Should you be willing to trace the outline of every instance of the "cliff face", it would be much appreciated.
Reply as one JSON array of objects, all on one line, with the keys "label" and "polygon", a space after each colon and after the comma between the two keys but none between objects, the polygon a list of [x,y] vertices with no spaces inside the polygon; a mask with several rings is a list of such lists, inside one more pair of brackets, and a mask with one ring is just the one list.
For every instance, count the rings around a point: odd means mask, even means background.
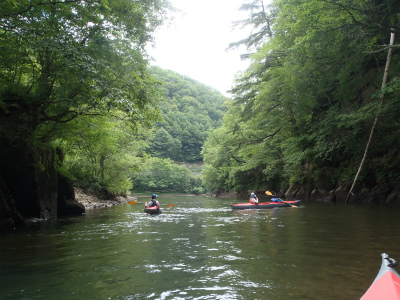
[{"label": "cliff face", "polygon": [[[318,170],[318,175],[314,172],[310,166],[306,166],[303,171],[308,179],[308,182],[300,184],[298,183],[291,185],[288,190],[282,192],[287,199],[300,199],[305,201],[334,202],[345,202],[351,187],[352,181],[344,182],[335,182],[336,175],[338,168],[326,168]],[[400,185],[383,179],[379,181],[372,170],[367,171],[368,180],[361,181],[357,183],[351,197],[349,199],[349,203],[400,203]]]},{"label": "cliff face", "polygon": [[[310,186],[302,186],[294,184],[284,193],[287,200],[288,199],[299,199],[312,202],[340,202],[344,203],[350,189],[350,185],[342,186],[338,186],[331,190],[327,190],[322,187]],[[378,185],[371,188],[363,187],[356,188],[353,193],[349,200],[349,203],[400,203],[400,187],[396,186]]]},{"label": "cliff face", "polygon": [[72,184],[67,180],[58,174],[55,164],[61,161],[60,157],[61,153],[56,154],[53,149],[44,147],[33,147],[27,143],[17,147],[3,147],[0,153],[2,158],[0,165],[0,230],[6,230],[22,226],[27,219],[34,218],[47,219],[58,215],[73,214],[81,214],[85,211],[84,207],[75,200]]}]

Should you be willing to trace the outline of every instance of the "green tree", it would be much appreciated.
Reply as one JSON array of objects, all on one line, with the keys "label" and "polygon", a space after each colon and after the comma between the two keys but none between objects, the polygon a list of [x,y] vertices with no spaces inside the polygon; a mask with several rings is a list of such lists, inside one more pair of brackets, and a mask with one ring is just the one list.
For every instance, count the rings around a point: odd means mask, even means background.
[{"label": "green tree", "polygon": [[[153,32],[163,21],[169,8],[169,2],[164,0],[121,1],[83,0],[57,1],[27,0],[18,1],[6,0],[0,2],[0,178],[2,191],[16,201],[16,208],[31,207],[26,213],[38,214],[44,207],[42,199],[51,194],[50,206],[54,204],[54,192],[37,192],[47,189],[50,181],[57,190],[57,173],[53,176],[56,163],[54,152],[48,149],[48,143],[59,139],[67,127],[61,126],[83,116],[117,116],[129,119],[133,127],[143,124],[148,126],[155,120],[159,120],[160,113],[157,104],[161,97],[156,80],[148,73],[148,58],[145,49],[146,44],[152,41]],[[106,164],[111,150],[100,158],[100,176],[107,180]],[[27,198],[20,193],[24,186],[33,187]],[[92,145],[92,153],[101,151]],[[45,157],[47,153],[53,153],[53,158]]]},{"label": "green tree", "polygon": [[201,150],[209,130],[216,128],[221,124],[222,117],[225,111],[223,104],[227,99],[219,92],[192,79],[167,70],[156,67],[152,67],[151,72],[159,81],[163,83],[162,88],[165,100],[159,104],[163,115],[164,122],[159,122],[155,124],[159,128],[155,133],[155,138],[151,143],[150,154],[164,158],[169,158],[175,161],[192,162],[198,162],[202,161]]},{"label": "green tree", "polygon": [[179,165],[168,159],[163,159],[155,157],[151,157],[144,159],[140,167],[142,172],[132,173],[131,177],[133,184],[133,190],[138,191],[155,192],[170,192],[193,193],[202,193],[203,189],[201,185],[201,181],[191,173],[193,172],[183,165]]},{"label": "green tree", "polygon": [[64,169],[67,170],[68,174],[78,180],[80,186],[96,190],[105,190],[114,194],[126,194],[132,187],[132,183],[129,176],[133,171],[139,171],[140,157],[144,155],[144,151],[147,147],[139,135],[146,134],[146,130],[137,127],[133,129],[131,123],[126,120],[114,117],[100,117],[86,116],[74,120],[65,125],[64,134],[61,139],[57,140],[53,143],[65,151]]},{"label": "green tree", "polygon": [[143,121],[154,118],[157,112],[153,105],[157,95],[154,82],[147,72],[144,45],[151,40],[151,34],[160,23],[165,12],[165,1],[113,1],[109,3],[98,1],[72,1],[65,2],[22,1],[18,3],[14,1],[2,2],[0,14],[0,45],[0,89],[2,116],[10,116],[10,109],[26,117],[20,121],[25,121],[26,126],[34,130],[41,124],[53,122],[64,123],[84,114],[106,114],[115,109],[125,112],[134,119]]},{"label": "green tree", "polygon": [[150,150],[154,156],[161,158],[166,158],[164,159],[170,158],[179,161],[182,159],[181,153],[180,153],[182,146],[180,140],[171,136],[162,126],[161,128],[157,129],[155,133],[154,139],[151,144],[151,148]]},{"label": "green tree", "polygon": [[[242,45],[246,46],[248,50],[256,50],[271,38],[273,33],[272,30],[272,25],[274,24],[275,16],[274,8],[272,5],[268,5],[267,1],[261,0],[246,0],[241,6],[239,10],[248,11],[250,16],[246,19],[234,22],[233,27],[247,28],[251,27],[251,31],[248,37],[236,42],[231,43],[228,48],[236,48]],[[241,57],[244,58],[248,58],[250,54],[242,54]]]},{"label": "green tree", "polygon": [[[224,119],[223,130],[229,138],[218,143],[206,143],[203,151],[205,160],[205,181],[211,183],[220,172],[229,175],[217,186],[222,189],[238,190],[255,189],[253,187],[283,189],[293,182],[313,182],[319,172],[301,172],[312,165],[321,171],[328,167],[341,169],[330,179],[336,184],[349,178],[363,149],[353,147],[365,143],[378,105],[373,93],[379,88],[386,56],[383,45],[388,42],[390,30],[399,31],[399,8],[395,0],[382,3],[353,1],[337,2],[309,0],[279,0],[272,3],[273,23],[268,23],[272,33],[265,31],[265,44],[258,44],[257,53],[252,56],[252,64],[238,80],[232,91],[234,95],[232,103]],[[394,88],[386,96],[385,117],[379,125],[380,130],[371,153],[374,169],[379,165],[377,157],[386,157],[378,169],[387,169],[393,178],[382,174],[376,175],[375,180],[386,180],[390,182],[399,177],[388,162],[397,160],[396,151],[385,152],[381,145],[389,145],[396,148],[400,141],[392,136],[398,132],[395,114],[399,107],[395,100],[399,90]],[[230,153],[231,158],[221,167],[215,159],[214,153]],[[396,74],[400,66],[396,59],[388,76],[395,87]],[[365,171],[365,178],[373,176],[372,169]]]}]

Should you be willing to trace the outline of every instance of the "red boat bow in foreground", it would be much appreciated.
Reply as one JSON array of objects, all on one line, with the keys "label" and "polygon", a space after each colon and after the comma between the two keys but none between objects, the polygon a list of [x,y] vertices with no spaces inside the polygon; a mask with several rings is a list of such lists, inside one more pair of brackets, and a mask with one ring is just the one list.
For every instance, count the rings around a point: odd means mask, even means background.
[{"label": "red boat bow in foreground", "polygon": [[388,254],[382,253],[382,262],[380,270],[377,276],[374,281],[370,287],[360,300],[400,300],[400,276],[394,269],[397,265],[397,261],[393,259],[389,258]]}]

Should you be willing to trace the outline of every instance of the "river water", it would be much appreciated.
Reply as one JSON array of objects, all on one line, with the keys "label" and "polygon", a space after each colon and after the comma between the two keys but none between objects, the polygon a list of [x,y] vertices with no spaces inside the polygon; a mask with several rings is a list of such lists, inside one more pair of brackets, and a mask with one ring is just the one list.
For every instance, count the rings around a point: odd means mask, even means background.
[{"label": "river water", "polygon": [[161,204],[175,204],[174,208],[165,206],[163,214],[150,216],[143,212],[143,205],[122,205],[104,209],[94,209],[79,217],[61,218],[49,222],[39,223],[35,227],[1,235],[0,300],[55,299],[103,300],[164,299],[260,299],[277,300],[308,299],[341,300],[359,299],[374,280],[380,267],[381,259],[380,254],[385,252],[400,262],[400,210],[399,206],[379,205],[354,205],[315,203],[304,203],[298,208],[279,208],[259,210],[231,210],[230,204],[238,201],[233,199],[217,199],[200,196],[196,197],[158,197]]}]

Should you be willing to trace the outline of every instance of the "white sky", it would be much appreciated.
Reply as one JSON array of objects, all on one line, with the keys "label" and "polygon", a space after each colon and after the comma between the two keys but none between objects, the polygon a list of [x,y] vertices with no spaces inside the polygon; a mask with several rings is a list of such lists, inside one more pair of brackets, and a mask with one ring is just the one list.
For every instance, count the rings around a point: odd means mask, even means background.
[{"label": "white sky", "polygon": [[159,28],[155,35],[155,48],[149,47],[147,49],[149,54],[154,60],[152,64],[187,76],[216,89],[225,95],[230,96],[227,92],[232,86],[235,74],[246,69],[250,61],[240,61],[240,54],[245,53],[245,49],[225,51],[229,44],[235,42],[247,36],[245,32],[238,29],[232,30],[232,22],[247,18],[249,13],[238,10],[244,0],[170,0],[173,6],[179,9],[172,23]]}]

